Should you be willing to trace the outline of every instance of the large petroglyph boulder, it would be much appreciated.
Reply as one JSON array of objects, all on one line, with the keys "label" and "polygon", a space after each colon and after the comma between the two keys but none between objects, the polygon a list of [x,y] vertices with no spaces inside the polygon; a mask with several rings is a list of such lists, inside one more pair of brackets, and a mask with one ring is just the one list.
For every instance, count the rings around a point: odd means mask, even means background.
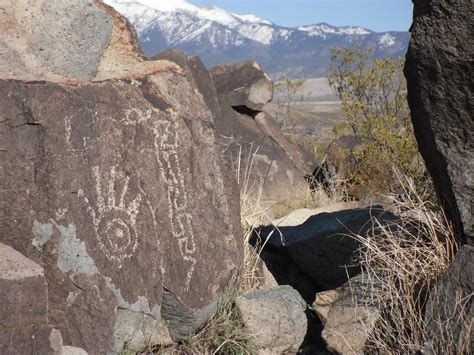
[{"label": "large petroglyph boulder", "polygon": [[181,67],[191,79],[193,87],[202,94],[207,105],[212,111],[216,127],[216,139],[221,151],[233,170],[240,168],[241,186],[253,186],[253,192],[257,193],[258,188],[263,184],[263,201],[272,207],[297,196],[309,195],[309,188],[303,176],[310,174],[308,163],[299,147],[292,143],[284,136],[275,120],[267,113],[262,111],[264,104],[271,100],[273,93],[273,83],[254,61],[215,67],[210,74],[198,57],[190,57],[178,50],[168,50],[157,55],[152,59],[162,59],[172,61]]},{"label": "large petroglyph boulder", "polygon": [[414,20],[411,28],[412,36],[406,60],[405,73],[408,84],[408,96],[414,128],[420,151],[433,178],[439,196],[449,217],[458,231],[465,234],[465,241],[474,244],[474,123],[473,115],[474,49],[473,33],[474,21],[474,2],[465,0],[460,1],[450,0],[414,0]]},{"label": "large petroglyph boulder", "polygon": [[125,342],[139,346],[146,339],[153,343],[165,343],[184,330],[164,326],[170,315],[162,312],[164,287],[186,307],[186,316],[206,306],[222,294],[228,280],[240,263],[242,254],[238,189],[216,152],[212,109],[187,72],[169,60],[147,61],[142,57],[133,31],[125,19],[99,1],[84,0],[38,1],[19,0],[15,2],[0,0],[0,201],[0,241],[14,248],[44,268],[49,300],[48,318],[52,326],[60,331],[65,344],[82,348],[91,353],[116,353]]}]

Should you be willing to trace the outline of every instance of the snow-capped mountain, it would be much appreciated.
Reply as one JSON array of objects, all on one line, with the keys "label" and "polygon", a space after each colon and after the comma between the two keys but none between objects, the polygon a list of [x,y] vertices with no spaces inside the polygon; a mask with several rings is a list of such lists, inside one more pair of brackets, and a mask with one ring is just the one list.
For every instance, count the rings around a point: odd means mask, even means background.
[{"label": "snow-capped mountain", "polygon": [[239,15],[228,12],[217,7],[199,7],[182,0],[103,0],[128,18],[138,32],[145,54],[151,57],[168,48],[176,48],[184,50],[190,55],[199,55],[208,66],[244,60],[258,60],[266,71],[276,77],[286,73],[291,75],[320,76],[324,74],[327,69],[330,57],[330,48],[352,46],[357,42],[375,48],[377,55],[383,57],[399,57],[405,54],[410,34],[403,32],[393,32],[377,33],[358,26],[336,27],[324,23],[292,28],[281,27],[269,21],[253,15]]}]

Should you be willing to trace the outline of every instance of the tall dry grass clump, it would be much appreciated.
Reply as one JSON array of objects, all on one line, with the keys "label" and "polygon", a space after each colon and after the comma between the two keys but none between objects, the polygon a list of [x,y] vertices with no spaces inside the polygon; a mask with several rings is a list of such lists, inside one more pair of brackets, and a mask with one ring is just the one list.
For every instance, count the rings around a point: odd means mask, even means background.
[{"label": "tall dry grass clump", "polygon": [[240,148],[238,156],[238,164],[236,168],[236,172],[237,182],[240,187],[241,222],[244,235],[244,258],[241,277],[240,288],[242,292],[247,292],[259,289],[263,282],[259,272],[261,261],[259,255],[263,245],[256,249],[250,244],[251,239],[258,231],[258,226],[272,223],[272,219],[268,214],[269,207],[262,204],[262,200],[264,179],[255,179],[252,173],[254,169],[255,159],[258,152],[258,148],[254,149],[252,145],[250,150],[246,155]]},{"label": "tall dry grass clump", "polygon": [[[366,352],[388,354],[414,354],[425,348],[435,338],[437,343],[442,344],[442,349],[451,349],[453,354],[465,354],[467,344],[454,344],[452,331],[441,325],[436,335],[429,331],[423,316],[428,297],[436,281],[446,272],[452,261],[457,245],[456,237],[444,214],[429,203],[425,203],[417,192],[413,180],[407,178],[399,179],[403,188],[403,193],[393,200],[394,212],[400,216],[400,220],[391,225],[382,224],[374,219],[372,237],[354,236],[361,244],[359,261],[370,286],[370,295],[362,300],[365,306],[377,308],[381,315],[374,330],[370,335]],[[459,317],[460,313],[451,315],[451,317]]]}]

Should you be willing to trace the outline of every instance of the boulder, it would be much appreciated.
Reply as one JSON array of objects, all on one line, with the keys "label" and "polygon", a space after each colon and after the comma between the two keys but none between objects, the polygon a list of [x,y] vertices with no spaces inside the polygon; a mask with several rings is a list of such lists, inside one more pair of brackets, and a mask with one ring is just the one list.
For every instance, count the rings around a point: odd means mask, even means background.
[{"label": "boulder", "polygon": [[[125,343],[133,344],[137,328],[146,335],[137,337],[137,345],[149,334],[153,334],[153,343],[171,343],[170,335],[178,331],[164,324],[169,315],[162,312],[164,287],[174,293],[193,314],[206,307],[223,294],[225,285],[243,260],[243,239],[241,234],[238,187],[216,150],[212,107],[186,70],[167,60],[146,61],[140,52],[135,33],[127,21],[112,9],[98,1],[87,0],[35,1],[1,1],[0,22],[0,42],[4,49],[0,58],[0,213],[0,241],[11,246],[42,267],[48,287],[48,322],[60,331],[65,343],[92,353],[117,353]],[[3,305],[5,297],[13,297],[8,293],[0,298]]]},{"label": "boulder", "polygon": [[311,174],[310,166],[300,148],[288,140],[282,133],[278,125],[271,115],[263,111],[264,105],[272,99],[273,83],[255,62],[243,62],[235,64],[215,67],[210,71],[217,91],[220,107],[220,114],[215,121],[216,127],[216,138],[225,158],[236,170],[240,168],[240,182],[245,194],[251,190],[256,195],[261,186],[262,190],[262,203],[265,207],[269,207],[269,213],[277,212],[278,206],[294,200],[306,198],[309,194],[309,187],[304,176]]},{"label": "boulder", "polygon": [[206,68],[198,56],[188,56],[182,51],[174,49],[170,49],[153,57],[153,60],[167,60],[175,63],[181,67],[186,73],[188,78],[195,90],[201,94],[203,99],[208,107],[211,111],[214,117],[214,120],[218,119],[220,115],[220,107],[216,89],[214,83],[213,79],[210,73]]},{"label": "boulder", "polygon": [[0,354],[29,354],[32,349],[36,349],[38,354],[53,354],[53,350],[50,345],[49,336],[52,329],[48,323],[48,291],[43,268],[14,249],[0,242]]},{"label": "boulder", "polygon": [[286,227],[297,226],[301,225],[305,222],[311,217],[318,214],[323,213],[329,213],[365,207],[365,203],[360,201],[350,201],[348,202],[342,202],[330,204],[326,206],[314,209],[300,209],[293,211],[286,216],[275,220],[272,222],[274,226],[279,227]]},{"label": "boulder", "polygon": [[278,354],[289,352],[297,352],[305,337],[307,329],[307,319],[305,314],[306,304],[297,291],[289,286],[281,286],[272,289],[256,291],[237,298],[235,302],[247,330],[255,337],[254,341],[261,353]]},{"label": "boulder", "polygon": [[448,270],[440,279],[431,291],[424,315],[428,339],[428,344],[432,349],[434,354],[445,353],[470,353],[474,347],[474,266],[473,262],[474,258],[474,247],[470,246],[463,246],[457,253],[456,257]]},{"label": "boulder", "polygon": [[[249,193],[257,195],[259,187],[263,185],[263,191],[262,202],[265,207],[271,207],[289,200],[297,196],[309,196],[309,189],[304,176],[310,172],[301,150],[283,135],[278,125],[270,115],[255,109],[263,107],[250,103],[249,98],[243,94],[255,84],[253,79],[268,81],[268,77],[261,71],[256,63],[248,62],[214,68],[211,75],[204,66],[199,57],[190,57],[178,50],[171,49],[157,55],[153,59],[169,60],[177,64],[187,73],[194,88],[202,94],[203,98],[213,115],[216,126],[216,140],[224,157],[233,170],[241,169],[239,181],[244,194]],[[226,90],[232,90],[231,85],[236,85],[242,90],[241,94],[234,96],[230,95]],[[240,71],[254,73],[245,80],[235,73]],[[245,110],[241,108],[250,106],[254,109]],[[273,89],[273,84],[269,81],[269,88]],[[223,91],[218,93],[216,87]]]},{"label": "boulder", "polygon": [[258,63],[254,62],[239,62],[239,63],[217,66],[213,67],[211,72],[214,80],[217,91],[220,95],[222,100],[233,107],[239,108],[244,111],[262,111],[264,105],[271,101],[273,97],[273,91],[274,87],[273,82],[261,69]]},{"label": "boulder", "polygon": [[255,116],[255,120],[260,129],[271,138],[282,148],[289,158],[299,170],[307,175],[310,171],[311,161],[307,157],[307,155],[303,152],[299,146],[293,143],[285,136],[276,120],[267,112],[264,111],[259,113]]},{"label": "boulder", "polygon": [[51,346],[53,350],[53,355],[88,355],[88,353],[83,349],[75,347],[64,345],[61,333],[58,329],[53,329],[50,334],[49,339]]},{"label": "boulder", "polygon": [[474,25],[474,1],[438,0],[414,0],[414,17],[411,29],[411,40],[406,59],[405,74],[408,84],[408,101],[410,106],[412,120],[420,152],[423,156],[447,215],[460,234],[464,234],[464,242],[474,243],[474,139],[473,100],[474,64],[473,60],[474,46],[472,29]]},{"label": "boulder", "polygon": [[341,287],[336,289],[323,292],[317,294],[313,307],[324,325],[324,329],[321,334],[327,345],[328,350],[338,354],[363,354],[368,338],[373,330],[380,315],[378,310],[366,304],[370,301],[370,285],[364,275],[360,274],[351,279]]},{"label": "boulder", "polygon": [[264,250],[268,249],[270,253],[278,252],[285,255],[315,282],[320,291],[333,289],[345,283],[349,277],[355,276],[359,271],[359,267],[355,266],[353,257],[361,245],[352,235],[369,236],[373,231],[374,219],[383,224],[390,224],[397,220],[396,216],[379,206],[351,209],[328,213],[321,213],[311,216],[301,225],[284,227],[266,226],[261,229],[260,236],[262,243],[266,243]]}]

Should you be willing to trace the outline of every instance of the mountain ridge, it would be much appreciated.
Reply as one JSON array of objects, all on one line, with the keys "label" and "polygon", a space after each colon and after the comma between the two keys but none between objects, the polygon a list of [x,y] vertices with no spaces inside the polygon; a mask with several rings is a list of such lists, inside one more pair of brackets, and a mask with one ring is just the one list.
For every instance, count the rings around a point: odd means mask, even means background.
[{"label": "mountain ridge", "polygon": [[375,55],[382,57],[403,57],[406,51],[410,33],[397,31],[375,32],[360,26],[332,26],[324,22],[296,27],[284,27],[254,15],[239,15],[228,12],[215,6],[199,7],[182,0],[172,2],[164,0],[104,0],[107,4],[113,7],[127,17],[137,30],[145,54],[151,57],[169,48],[181,49],[190,55],[199,55],[208,67],[244,60],[257,60],[272,77],[277,78],[286,75],[316,77],[323,76],[327,71],[331,55],[330,49],[337,47],[352,47],[356,42],[375,48]]}]

